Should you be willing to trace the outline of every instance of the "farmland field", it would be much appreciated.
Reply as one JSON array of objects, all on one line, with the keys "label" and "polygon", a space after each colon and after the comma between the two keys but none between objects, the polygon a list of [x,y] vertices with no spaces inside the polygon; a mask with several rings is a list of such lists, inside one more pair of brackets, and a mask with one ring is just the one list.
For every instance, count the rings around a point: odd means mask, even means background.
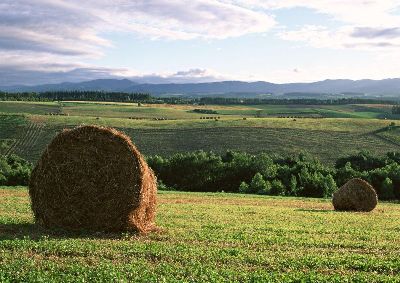
[{"label": "farmland field", "polygon": [[92,234],[75,235],[46,231],[34,226],[26,187],[4,188],[0,189],[0,282],[26,281],[101,282],[117,281],[154,282],[176,281],[189,282],[263,282],[267,281],[336,282],[350,281],[363,282],[400,282],[400,238],[400,204],[382,203],[371,213],[349,213],[333,211],[329,200],[271,197],[227,194],[185,193],[159,192],[157,222],[161,231],[145,235],[124,234],[120,235]]},{"label": "farmland field", "polygon": [[[400,227],[400,207],[398,203],[381,202],[372,213],[354,213],[334,212],[330,200],[214,193],[158,192],[157,224],[160,230],[147,235],[123,234],[67,234],[60,231],[44,230],[34,225],[26,187],[0,187],[0,282],[30,281],[99,282],[119,281],[124,282],[301,282],[400,282]],[[305,150],[330,165],[339,157],[365,149],[377,154],[400,150],[400,126],[387,105],[300,106],[296,105],[226,105],[143,105],[124,103],[66,102],[0,102],[0,154],[15,153],[33,162],[37,160],[48,143],[62,129],[84,124],[93,124],[116,127],[129,135],[145,155],[166,155],[197,150],[224,152],[229,149],[254,153],[264,152],[280,154],[296,153]],[[197,114],[195,109],[212,110],[218,114]]]},{"label": "farmland field", "polygon": [[[147,155],[159,154],[163,155],[198,150],[211,150],[217,152],[224,152],[229,149],[254,153],[264,152],[282,154],[290,154],[305,150],[318,157],[324,162],[332,164],[337,157],[364,150],[379,154],[400,150],[399,129],[396,127],[389,131],[385,128],[395,120],[375,119],[383,115],[390,116],[390,108],[386,105],[342,105],[338,106],[268,105],[241,106],[233,105],[222,106],[212,105],[201,106],[195,105],[141,105],[130,103],[64,102],[0,102],[0,131],[1,153],[15,153],[31,161],[35,162],[56,133],[63,129],[83,124],[93,124],[116,127],[130,135],[141,151]],[[193,109],[211,109],[219,113],[214,115],[195,113]],[[199,119],[204,116],[211,117],[221,117],[216,121],[212,119]],[[337,117],[335,118],[314,118],[316,117]]]}]

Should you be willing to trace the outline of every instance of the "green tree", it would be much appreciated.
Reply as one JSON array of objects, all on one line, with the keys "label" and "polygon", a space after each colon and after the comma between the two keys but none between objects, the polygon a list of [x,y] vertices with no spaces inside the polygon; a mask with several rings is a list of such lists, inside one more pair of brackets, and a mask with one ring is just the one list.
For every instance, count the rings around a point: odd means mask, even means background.
[{"label": "green tree", "polygon": [[298,184],[296,176],[292,175],[290,179],[290,194],[294,196],[298,195],[297,194],[298,188]]},{"label": "green tree", "polygon": [[333,194],[337,189],[337,185],[332,175],[330,174],[326,176],[322,186],[323,188],[323,197],[327,198],[332,196]]},{"label": "green tree", "polygon": [[265,194],[269,194],[271,189],[271,187],[270,183],[265,181],[261,173],[256,173],[252,179],[250,184],[249,189],[251,193]]},{"label": "green tree", "polygon": [[19,185],[26,185],[28,184],[32,168],[32,164],[29,162],[15,155],[5,156],[0,155],[0,185],[14,186]]},{"label": "green tree", "polygon": [[239,187],[238,191],[241,193],[248,193],[249,191],[249,186],[246,182],[242,182]]},{"label": "green tree", "polygon": [[274,179],[271,183],[271,194],[274,195],[286,195],[286,189],[282,182],[278,179]]},{"label": "green tree", "polygon": [[387,177],[382,183],[380,191],[380,196],[379,194],[380,199],[387,200],[394,199],[395,197],[393,185],[393,183],[391,179]]}]

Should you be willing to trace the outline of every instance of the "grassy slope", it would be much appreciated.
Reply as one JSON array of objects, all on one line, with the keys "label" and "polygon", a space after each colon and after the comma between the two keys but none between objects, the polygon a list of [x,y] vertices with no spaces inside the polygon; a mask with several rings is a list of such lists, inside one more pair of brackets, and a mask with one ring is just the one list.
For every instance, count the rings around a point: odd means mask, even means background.
[{"label": "grassy slope", "polygon": [[379,132],[376,134],[382,138],[397,144],[400,144],[400,128],[398,127],[396,127],[390,130]]},{"label": "grassy slope", "polygon": [[126,118],[130,117],[141,118],[156,118],[179,119],[191,119],[200,117],[199,114],[192,113],[184,109],[180,109],[168,107],[156,107],[149,105],[138,106],[137,104],[128,103],[124,104],[104,104],[88,103],[66,102],[63,105],[63,112],[70,115],[75,116],[107,117],[116,118]]},{"label": "grassy slope", "polygon": [[59,106],[57,102],[34,102],[12,101],[0,101],[0,113],[17,113],[38,114],[55,113],[59,111]]},{"label": "grassy slope", "polygon": [[97,124],[116,127],[126,132],[146,155],[157,154],[171,154],[177,152],[198,150],[202,149],[223,152],[228,149],[252,152],[259,152],[263,151],[282,154],[298,152],[302,150],[306,150],[326,162],[332,162],[339,156],[344,155],[366,149],[381,154],[390,151],[400,150],[400,144],[391,139],[384,138],[382,133],[376,135],[376,131],[388,125],[389,121],[379,120],[351,119],[300,119],[296,121],[289,119],[267,118],[259,119],[253,118],[245,120],[230,118],[226,118],[219,121],[193,120],[161,121],[134,121],[126,119],[112,118],[103,118],[99,120],[89,117],[30,116],[26,118],[35,124],[44,125],[34,145],[30,145],[29,150],[23,148],[18,153],[31,160],[36,160],[44,148],[51,140],[53,136],[65,126],[70,127],[84,123],[89,124]]},{"label": "grassy slope", "polygon": [[0,141],[3,146],[1,149],[0,154],[8,153],[9,151],[14,149],[14,147],[21,138],[21,133],[25,134],[28,124],[28,122],[23,116],[10,114],[11,115],[4,115],[0,114]]},{"label": "grassy slope", "polygon": [[[89,102],[61,102],[62,112],[74,116],[83,116],[124,118],[131,117],[154,118],[183,119],[195,119],[201,116],[214,116],[190,112],[194,109],[211,109],[217,111],[219,115],[236,116],[254,116],[258,113],[263,116],[306,115],[319,115],[324,117],[339,118],[399,118],[400,116],[391,115],[391,105],[287,105],[251,105],[247,106],[235,105],[168,105],[164,104],[156,105],[143,104],[140,108],[136,103]],[[0,112],[11,113],[18,113],[39,114],[54,113],[60,110],[60,105],[56,102],[4,102],[0,101]]]},{"label": "grassy slope", "polygon": [[332,211],[331,203],[326,200],[249,196],[225,194],[177,193],[159,193],[157,223],[163,231],[145,236],[125,235],[76,235],[50,234],[33,226],[26,188],[0,188],[0,281],[61,281],[66,282],[105,281],[166,282],[177,281],[194,282],[251,281],[264,282],[268,280],[279,281],[311,281],[342,282],[346,280],[365,282],[400,281],[400,252],[399,248],[400,204],[380,204],[373,213],[340,213]]},{"label": "grassy slope", "polygon": [[264,116],[319,116],[329,118],[389,118],[398,119],[399,115],[391,115],[391,105],[257,105],[253,106],[249,106],[248,109],[230,109],[226,110],[224,109],[218,110],[218,113],[226,115],[249,115],[253,116],[257,114]]},{"label": "grassy slope", "polygon": [[[143,129],[140,123],[136,123],[119,125],[118,121],[106,121],[106,125],[118,127],[130,135],[141,150],[146,154],[169,154],[180,151],[187,151],[203,149],[222,152],[229,149],[257,152],[264,151],[276,153],[291,153],[306,150],[326,161],[333,161],[337,156],[366,149],[379,153],[383,153],[390,150],[399,150],[399,146],[387,140],[381,139],[376,135],[366,131],[348,131],[346,124],[322,125],[321,129],[304,129],[302,125],[290,128],[281,127],[283,124],[276,124],[271,121],[266,120],[263,125],[257,120],[258,127],[245,124],[240,127],[235,127],[233,121],[217,122],[217,124],[206,122],[202,124],[195,123],[181,124],[180,128],[176,124],[169,127],[165,125],[153,125],[145,124]],[[60,124],[46,124],[45,128],[36,127],[38,137],[30,142],[22,143],[22,147],[16,146],[15,152],[31,160],[36,160],[44,148],[50,141],[54,135],[64,127]],[[29,140],[29,134],[32,127],[27,126],[20,129],[20,140]],[[364,128],[379,129],[380,125],[372,126],[368,125]],[[75,123],[68,123],[68,126],[79,125],[79,120]],[[5,138],[9,138],[6,131],[0,134]],[[96,121],[91,123],[102,124]],[[342,132],[338,130],[343,126]]]},{"label": "grassy slope", "polygon": [[[365,149],[377,153],[400,150],[397,130],[390,133],[378,132],[389,124],[390,120],[335,118],[313,119],[303,119],[261,118],[248,118],[244,120],[238,116],[223,115],[220,121],[198,119],[204,115],[187,112],[197,107],[210,108],[220,111],[250,111],[265,108],[276,112],[304,108],[307,112],[314,106],[215,106],[159,105],[138,107],[137,104],[107,103],[88,103],[64,102],[61,110],[71,116],[50,116],[41,114],[55,111],[60,108],[57,103],[44,103],[0,102],[0,111],[9,113],[0,116],[0,140],[8,139],[14,142],[12,151],[32,161],[36,161],[45,147],[56,133],[67,127],[72,127],[82,124],[95,124],[116,127],[126,132],[146,155],[159,154],[170,154],[181,151],[208,150],[223,152],[228,149],[255,152],[263,151],[282,154],[295,153],[305,149],[325,162],[331,163],[339,156]],[[324,112],[330,107],[348,114],[356,109],[364,111],[366,107],[376,111],[388,109],[375,106],[346,106],[326,106]],[[178,120],[159,121],[148,120],[130,120],[125,117],[141,115],[148,118],[165,117]],[[25,116],[12,116],[18,109]],[[55,107],[51,111],[47,107]]]}]

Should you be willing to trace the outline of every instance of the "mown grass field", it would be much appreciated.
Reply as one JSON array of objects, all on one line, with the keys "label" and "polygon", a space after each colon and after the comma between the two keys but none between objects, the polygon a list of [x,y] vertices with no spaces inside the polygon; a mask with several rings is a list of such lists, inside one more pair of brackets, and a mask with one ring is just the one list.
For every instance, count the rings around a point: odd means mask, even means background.
[{"label": "mown grass field", "polygon": [[[83,124],[93,124],[116,127],[130,135],[141,151],[147,155],[159,154],[163,155],[196,150],[212,150],[216,152],[224,152],[229,149],[256,153],[264,151],[269,153],[288,154],[306,151],[319,158],[324,162],[332,164],[338,157],[364,150],[379,154],[400,150],[399,130],[395,128],[390,131],[384,130],[393,120],[375,119],[373,115],[380,115],[391,111],[387,105],[304,106],[296,105],[219,106],[211,105],[202,106],[194,105],[139,105],[130,103],[58,102],[0,102],[0,140],[2,145],[0,149],[2,153],[15,153],[33,162],[37,160],[45,147],[57,133],[63,129]],[[277,116],[294,116],[309,113],[314,115],[318,112],[328,116],[328,112],[337,118],[277,118]],[[212,109],[220,113],[216,115],[207,115],[192,112],[195,108]],[[220,116],[219,121],[199,119],[205,116]],[[63,113],[67,116],[47,115],[50,113]],[[140,120],[127,119],[130,117],[144,118]],[[169,120],[160,121],[155,118],[165,118]],[[261,118],[255,117],[261,111]]]},{"label": "mown grass field", "polygon": [[[258,116],[265,117],[291,116],[337,118],[386,118],[399,119],[400,115],[395,115],[391,114],[391,105],[370,104],[360,105],[355,104],[347,105],[178,105],[156,104],[141,104],[140,106],[136,103],[93,102],[80,102],[76,101],[66,102],[24,102],[0,101],[0,113],[19,113],[38,114],[57,113],[59,112],[73,116],[107,117],[112,118],[126,118],[130,117],[145,118],[189,119],[195,119],[201,116],[217,116],[215,115],[250,117]],[[219,114],[213,115],[207,115],[192,112],[195,109],[208,109],[216,111]]]},{"label": "mown grass field", "polygon": [[391,105],[359,105],[353,104],[355,105],[258,105],[250,106],[246,109],[242,109],[238,108],[234,109],[221,109],[216,111],[220,114],[229,115],[248,115],[253,116],[258,115],[262,117],[276,117],[289,116],[312,117],[339,118],[389,118],[396,119],[400,116],[391,114]]},{"label": "mown grass field", "polygon": [[349,213],[333,211],[329,200],[271,197],[225,194],[187,193],[159,192],[157,222],[161,231],[147,235],[121,234],[67,234],[60,232],[42,230],[34,225],[26,187],[0,189],[0,282],[22,281],[27,282],[127,282],[277,282],[400,282],[400,204],[382,203],[371,213]]}]

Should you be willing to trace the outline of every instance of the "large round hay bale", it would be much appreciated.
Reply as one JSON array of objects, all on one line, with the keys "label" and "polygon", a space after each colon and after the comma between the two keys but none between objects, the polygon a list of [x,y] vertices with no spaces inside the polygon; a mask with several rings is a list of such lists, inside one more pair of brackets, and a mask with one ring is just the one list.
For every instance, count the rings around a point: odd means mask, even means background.
[{"label": "large round hay bale", "polygon": [[29,192],[36,223],[49,228],[60,228],[66,230],[114,231],[125,231],[134,230],[140,232],[147,232],[154,228],[156,193],[157,188],[155,176],[140,153],[127,136],[115,129],[92,126],[84,126],[69,130],[65,130],[56,136],[46,149],[33,171],[29,186]]},{"label": "large round hay bale", "polygon": [[337,191],[333,195],[333,205],[335,210],[342,211],[358,211],[367,212],[371,211],[376,207],[378,200],[376,192],[374,188],[367,182],[359,178],[355,178],[350,180]]}]

